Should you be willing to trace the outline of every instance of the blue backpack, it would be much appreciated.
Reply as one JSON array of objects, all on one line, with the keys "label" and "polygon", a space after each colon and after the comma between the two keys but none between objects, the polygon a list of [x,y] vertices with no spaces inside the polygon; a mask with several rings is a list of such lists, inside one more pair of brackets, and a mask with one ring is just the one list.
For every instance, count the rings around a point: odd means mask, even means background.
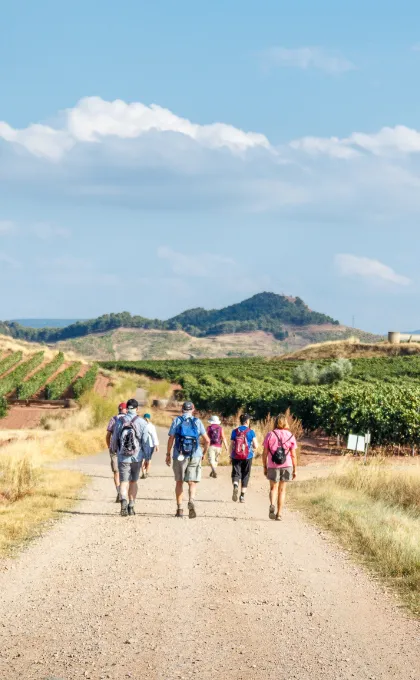
[{"label": "blue backpack", "polygon": [[199,440],[199,435],[196,423],[198,419],[191,417],[188,418],[182,417],[182,421],[178,424],[176,432],[176,443],[179,454],[180,453],[187,457],[192,457],[198,448]]}]

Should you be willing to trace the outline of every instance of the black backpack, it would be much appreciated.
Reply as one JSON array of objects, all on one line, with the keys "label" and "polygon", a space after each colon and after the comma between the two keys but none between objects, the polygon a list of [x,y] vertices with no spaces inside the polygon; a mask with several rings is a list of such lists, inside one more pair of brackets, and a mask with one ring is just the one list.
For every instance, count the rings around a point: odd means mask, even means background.
[{"label": "black backpack", "polygon": [[271,453],[271,458],[273,463],[277,465],[283,465],[286,461],[289,450],[285,448],[285,444],[293,438],[293,433],[289,438],[283,445],[274,429],[273,431],[278,441],[279,446],[274,453]]}]

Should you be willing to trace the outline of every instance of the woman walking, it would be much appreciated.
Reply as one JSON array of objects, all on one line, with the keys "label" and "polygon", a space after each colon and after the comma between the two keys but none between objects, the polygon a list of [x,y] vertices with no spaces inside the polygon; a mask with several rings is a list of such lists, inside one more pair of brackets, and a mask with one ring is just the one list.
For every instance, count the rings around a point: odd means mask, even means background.
[{"label": "woman walking", "polygon": [[148,440],[148,445],[144,453],[142,463],[142,470],[141,479],[145,479],[148,477],[150,469],[152,456],[154,452],[159,452],[159,442],[155,426],[151,421],[151,415],[147,412],[143,417],[147,424]]},{"label": "woman walking", "polygon": [[296,457],[297,443],[295,438],[289,429],[289,424],[286,416],[282,414],[275,419],[275,423],[274,430],[268,433],[264,441],[263,463],[264,467],[264,473],[270,483],[270,496],[269,518],[275,520],[281,521],[286,494],[286,484],[296,478]]},{"label": "woman walking", "polygon": [[210,445],[208,451],[208,457],[211,468],[210,477],[217,478],[217,467],[219,458],[222,450],[222,446],[224,446],[226,451],[229,450],[223,429],[221,425],[220,418],[216,415],[212,415],[209,420],[209,424],[207,431],[210,441]]}]

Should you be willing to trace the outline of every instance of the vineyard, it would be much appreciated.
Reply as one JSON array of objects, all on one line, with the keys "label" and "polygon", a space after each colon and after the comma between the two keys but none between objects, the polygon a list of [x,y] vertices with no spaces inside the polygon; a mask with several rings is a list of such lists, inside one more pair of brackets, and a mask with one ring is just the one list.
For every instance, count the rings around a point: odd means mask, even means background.
[{"label": "vineyard", "polygon": [[76,361],[66,365],[64,355],[61,351],[51,360],[45,363],[45,351],[40,351],[28,357],[24,357],[20,350],[0,358],[0,418],[6,415],[9,400],[40,400],[45,399],[54,401],[68,397],[78,398],[87,391],[94,387],[98,371],[98,364],[93,364],[87,371],[83,377],[78,377],[82,366],[82,362]]},{"label": "vineyard", "polygon": [[[283,412],[288,408],[299,418],[307,431],[321,430],[330,435],[346,435],[350,432],[371,432],[373,445],[401,444],[419,447],[420,440],[420,357],[384,358],[356,359],[351,361],[352,369],[351,376],[345,380],[332,385],[303,386],[294,384],[294,370],[304,362],[255,358],[249,359],[193,360],[182,361],[104,362],[101,366],[140,373],[156,379],[164,379],[181,384],[183,398],[191,399],[199,410],[213,411],[227,417],[242,409],[248,410],[256,419],[263,419],[269,414]],[[322,361],[317,366],[325,366],[332,362]]]}]

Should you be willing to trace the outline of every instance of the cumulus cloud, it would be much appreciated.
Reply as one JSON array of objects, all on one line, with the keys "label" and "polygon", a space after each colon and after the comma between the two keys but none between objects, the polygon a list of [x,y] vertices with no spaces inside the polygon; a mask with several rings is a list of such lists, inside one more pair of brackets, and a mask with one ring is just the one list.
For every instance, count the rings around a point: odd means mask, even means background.
[{"label": "cumulus cloud", "polygon": [[323,71],[329,74],[335,75],[347,72],[355,69],[355,65],[349,60],[338,54],[319,47],[309,47],[289,48],[278,46],[270,48],[263,53],[264,62],[269,66],[288,67],[298,68],[302,70],[315,69]]},{"label": "cumulus cloud", "polygon": [[406,286],[410,284],[411,280],[406,276],[398,274],[389,266],[377,260],[361,256],[356,256],[349,254],[338,254],[335,259],[335,263],[339,273],[343,276],[354,276],[359,277]]},{"label": "cumulus cloud", "polygon": [[398,155],[406,155],[420,152],[420,132],[402,125],[392,127],[384,127],[379,132],[370,134],[356,132],[345,138],[332,137],[328,138],[306,137],[290,142],[290,147],[295,150],[299,150],[312,155],[324,155],[336,158],[348,159],[358,156],[362,153],[367,153],[377,156],[388,157]]}]

